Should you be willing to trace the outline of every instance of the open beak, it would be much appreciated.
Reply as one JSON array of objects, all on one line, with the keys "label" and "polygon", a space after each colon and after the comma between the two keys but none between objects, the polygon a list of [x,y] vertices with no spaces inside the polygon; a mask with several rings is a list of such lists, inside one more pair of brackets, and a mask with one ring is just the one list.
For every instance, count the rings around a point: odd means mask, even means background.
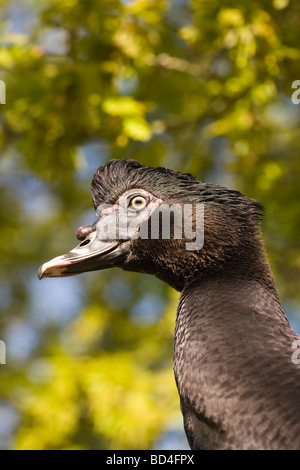
[{"label": "open beak", "polygon": [[46,277],[64,277],[78,274],[89,271],[99,270],[115,266],[123,259],[126,257],[126,246],[128,242],[123,243],[119,240],[109,241],[105,241],[97,239],[97,232],[95,228],[77,247],[63,255],[56,257],[45,263],[39,268],[38,275],[39,279]]}]

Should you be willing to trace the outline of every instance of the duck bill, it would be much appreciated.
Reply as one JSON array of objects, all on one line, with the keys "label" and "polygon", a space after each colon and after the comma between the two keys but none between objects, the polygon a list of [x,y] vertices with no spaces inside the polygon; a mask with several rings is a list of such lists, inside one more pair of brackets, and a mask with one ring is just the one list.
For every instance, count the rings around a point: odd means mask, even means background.
[{"label": "duck bill", "polygon": [[119,241],[107,241],[99,240],[97,237],[96,231],[94,231],[82,242],[72,250],[65,254],[54,258],[40,266],[38,273],[38,278],[41,279],[45,277],[64,277],[79,274],[84,272],[105,269],[111,267],[116,266],[125,255],[125,253],[121,246],[123,244]]}]

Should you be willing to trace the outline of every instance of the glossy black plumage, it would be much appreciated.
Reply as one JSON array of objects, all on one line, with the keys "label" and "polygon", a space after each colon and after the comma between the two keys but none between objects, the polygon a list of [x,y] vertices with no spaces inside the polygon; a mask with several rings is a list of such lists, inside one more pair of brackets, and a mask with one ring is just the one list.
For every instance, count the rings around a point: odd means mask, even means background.
[{"label": "glossy black plumage", "polygon": [[193,449],[296,449],[300,448],[299,425],[300,396],[299,389],[300,380],[299,367],[291,362],[291,346],[297,336],[291,329],[277,299],[271,295],[268,289],[255,281],[242,281],[238,279],[217,279],[197,283],[184,289],[181,295],[176,326],[174,356],[174,366],[189,443]]},{"label": "glossy black plumage", "polygon": [[[259,221],[263,207],[238,193],[215,185],[201,183],[190,175],[183,175],[168,170],[143,167],[137,162],[120,160],[111,162],[99,169],[93,180],[92,191],[95,207],[103,200],[113,202],[117,195],[129,188],[143,187],[168,202],[201,202],[205,204],[206,214],[205,244],[202,251],[196,254],[183,251],[181,245],[171,241],[137,241],[133,256],[125,264],[124,268],[153,273],[182,292],[177,313],[174,352],[174,369],[177,382],[188,440],[193,449],[300,449],[300,366],[294,365],[291,359],[293,341],[297,338],[281,308],[273,278],[266,260],[260,234]],[[164,256],[161,262],[159,254],[163,249]],[[184,259],[184,267],[178,260]]]},{"label": "glossy black plumage", "polygon": [[[186,251],[184,239],[126,239],[101,250],[94,259],[88,256],[79,257],[80,247],[43,265],[39,276],[58,276],[114,266],[118,266],[125,270],[153,274],[181,292],[176,321],[174,349],[174,369],[188,441],[192,449],[300,449],[300,365],[294,364],[292,358],[294,340],[299,339],[291,327],[281,307],[273,277],[266,257],[261,235],[260,224],[263,208],[258,202],[249,199],[238,192],[215,185],[200,182],[194,177],[161,168],[150,168],[131,160],[112,160],[97,170],[92,183],[92,196],[96,208],[103,203],[116,205],[121,195],[132,189],[142,189],[167,204],[204,204],[205,211],[204,226],[205,241],[202,250]],[[95,225],[79,229],[80,240],[93,246],[95,236]]]}]

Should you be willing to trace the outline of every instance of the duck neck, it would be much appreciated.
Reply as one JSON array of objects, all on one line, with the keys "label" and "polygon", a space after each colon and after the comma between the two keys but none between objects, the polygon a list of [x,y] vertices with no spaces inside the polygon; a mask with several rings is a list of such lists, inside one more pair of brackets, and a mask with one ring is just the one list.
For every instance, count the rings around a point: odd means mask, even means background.
[{"label": "duck neck", "polygon": [[233,284],[242,281],[254,281],[270,290],[277,299],[278,295],[273,276],[262,243],[239,247],[230,253],[223,252],[218,256],[212,258],[207,254],[209,250],[203,250],[203,252],[183,252],[173,260],[163,260],[159,270],[154,269],[154,273],[177,290],[181,292],[189,285],[199,285],[206,281],[211,282],[218,280],[226,280],[231,279]]}]

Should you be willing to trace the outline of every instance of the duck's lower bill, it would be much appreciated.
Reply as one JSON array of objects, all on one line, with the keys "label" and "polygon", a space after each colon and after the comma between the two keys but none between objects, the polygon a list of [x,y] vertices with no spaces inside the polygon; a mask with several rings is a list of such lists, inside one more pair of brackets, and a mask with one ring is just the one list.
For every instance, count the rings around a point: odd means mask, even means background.
[{"label": "duck's lower bill", "polygon": [[64,277],[79,274],[84,272],[104,269],[115,266],[126,256],[126,243],[121,243],[120,240],[116,241],[108,241],[98,240],[96,231],[88,235],[88,237],[75,248],[66,254],[56,257],[42,265],[38,271],[38,278],[41,279],[45,277]]}]

